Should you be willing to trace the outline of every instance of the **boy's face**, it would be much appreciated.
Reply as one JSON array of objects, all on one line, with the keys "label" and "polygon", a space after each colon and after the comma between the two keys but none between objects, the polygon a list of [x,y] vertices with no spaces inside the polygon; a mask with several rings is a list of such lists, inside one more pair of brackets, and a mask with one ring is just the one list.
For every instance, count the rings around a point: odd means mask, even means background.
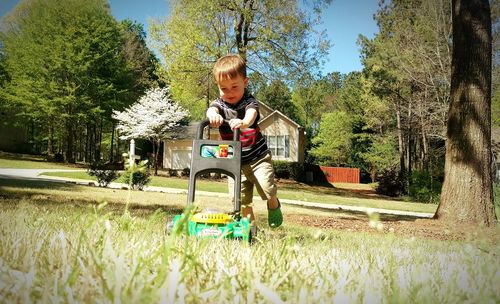
[{"label": "boy's face", "polygon": [[226,102],[233,105],[238,103],[242,98],[244,94],[244,91],[247,86],[248,82],[248,78],[244,78],[241,76],[237,76],[236,78],[221,80],[218,83],[219,90],[221,98]]}]

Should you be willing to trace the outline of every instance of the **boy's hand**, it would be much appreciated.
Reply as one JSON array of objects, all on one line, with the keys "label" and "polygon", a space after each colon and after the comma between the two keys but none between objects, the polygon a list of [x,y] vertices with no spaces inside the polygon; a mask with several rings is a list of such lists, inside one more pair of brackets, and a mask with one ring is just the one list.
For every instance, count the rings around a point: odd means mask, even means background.
[{"label": "boy's hand", "polygon": [[232,130],[237,129],[243,129],[248,127],[249,126],[245,124],[243,120],[239,119],[231,119],[229,122],[229,124]]},{"label": "boy's hand", "polygon": [[218,127],[223,124],[223,120],[222,116],[214,111],[207,111],[207,117],[212,127]]}]

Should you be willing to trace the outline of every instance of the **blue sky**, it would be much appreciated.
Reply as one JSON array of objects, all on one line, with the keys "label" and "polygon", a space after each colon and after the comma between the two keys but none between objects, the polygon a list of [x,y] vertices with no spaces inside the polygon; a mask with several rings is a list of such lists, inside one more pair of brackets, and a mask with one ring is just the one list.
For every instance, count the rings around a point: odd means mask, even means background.
[{"label": "blue sky", "polygon": [[[353,71],[358,71],[362,68],[359,57],[359,48],[356,43],[359,33],[371,38],[379,31],[373,18],[373,15],[376,11],[378,7],[378,0],[333,0],[331,5],[322,14],[323,23],[320,28],[326,30],[332,46],[328,58],[321,72],[325,73],[337,71],[343,73],[347,73]],[[147,30],[147,23],[149,18],[165,18],[169,13],[167,0],[109,0],[113,15],[119,20],[127,18],[143,23]],[[0,16],[11,10],[19,0],[0,0]]]}]

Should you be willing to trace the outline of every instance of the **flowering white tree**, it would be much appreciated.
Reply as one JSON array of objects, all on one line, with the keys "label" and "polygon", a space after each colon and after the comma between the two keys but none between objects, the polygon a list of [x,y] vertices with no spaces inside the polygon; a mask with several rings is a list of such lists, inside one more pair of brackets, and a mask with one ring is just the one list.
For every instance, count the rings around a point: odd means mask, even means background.
[{"label": "flowering white tree", "polygon": [[172,100],[169,96],[169,88],[154,88],[148,90],[138,101],[122,112],[117,111],[113,111],[113,118],[118,120],[117,130],[121,131],[120,139],[129,139],[140,138],[149,140],[153,143],[154,157],[155,175],[157,175],[158,165],[158,158],[161,141],[169,137],[176,128],[180,126],[181,122],[189,115],[188,111],[183,108]]}]

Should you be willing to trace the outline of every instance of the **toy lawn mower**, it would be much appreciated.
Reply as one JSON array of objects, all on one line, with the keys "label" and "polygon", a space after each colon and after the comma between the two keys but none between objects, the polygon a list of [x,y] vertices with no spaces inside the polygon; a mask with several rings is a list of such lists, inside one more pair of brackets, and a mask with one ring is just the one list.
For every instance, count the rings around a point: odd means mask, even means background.
[{"label": "toy lawn mower", "polygon": [[[241,142],[239,141],[240,133],[239,129],[234,130],[233,141],[224,140],[220,141],[203,139],[203,130],[209,124],[209,120],[203,120],[198,126],[196,138],[193,142],[192,156],[188,189],[187,210],[195,210],[178,215],[175,215],[168,230],[177,231],[187,224],[187,231],[190,236],[214,238],[224,237],[230,239],[240,239],[247,242],[251,242],[250,220],[247,218],[242,218],[240,214],[241,170]],[[231,213],[225,213],[215,210],[197,210],[192,208],[194,203],[196,184],[196,178],[201,175],[208,173],[220,173],[225,174],[234,178],[234,211]],[[229,124],[225,119],[224,124]]]}]

